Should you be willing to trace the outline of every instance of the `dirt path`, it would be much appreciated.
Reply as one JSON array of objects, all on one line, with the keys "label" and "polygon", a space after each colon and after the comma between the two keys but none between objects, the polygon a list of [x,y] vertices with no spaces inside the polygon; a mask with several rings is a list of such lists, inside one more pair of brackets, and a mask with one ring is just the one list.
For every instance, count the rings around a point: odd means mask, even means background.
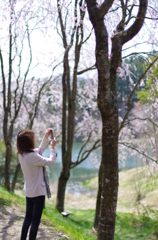
[{"label": "dirt path", "polygon": [[[0,240],[20,240],[21,227],[24,219],[24,212],[20,208],[7,206],[1,206],[0,209]],[[64,240],[69,239],[69,238],[61,233],[58,233],[53,227],[49,227],[41,223],[39,229],[37,237],[37,240],[59,240],[57,239]]]}]

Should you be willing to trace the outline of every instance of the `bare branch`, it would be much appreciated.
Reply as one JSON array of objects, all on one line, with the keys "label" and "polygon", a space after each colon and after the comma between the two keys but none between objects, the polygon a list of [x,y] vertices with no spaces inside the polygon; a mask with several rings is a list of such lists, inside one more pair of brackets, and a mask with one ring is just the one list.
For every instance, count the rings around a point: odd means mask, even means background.
[{"label": "bare branch", "polygon": [[88,149],[90,150],[84,150],[86,151],[82,152],[85,147],[89,141],[92,133],[92,130],[91,132],[88,137],[88,138],[84,144],[82,146],[79,152],[76,162],[71,162],[71,167],[70,167],[71,169],[75,167],[87,159],[91,152],[96,149],[100,147],[101,147],[101,140],[99,139],[96,141],[95,142],[92,147],[93,148]]},{"label": "bare branch", "polygon": [[6,145],[7,142],[7,119],[6,110],[7,112],[6,105],[6,87],[5,78],[4,69],[3,58],[2,53],[0,48],[0,53],[1,69],[2,74],[3,88],[3,104],[4,114],[3,125],[4,141]]},{"label": "bare branch", "polygon": [[[51,82],[54,70],[62,63],[59,63],[55,65],[52,69],[52,73],[46,82],[43,83],[38,92],[38,96],[36,100],[36,97],[35,100],[33,104],[33,106],[34,110],[32,115],[31,115],[29,120],[31,121],[29,122],[28,126],[31,130],[34,122],[34,120],[37,114],[38,109],[41,98],[42,93],[46,86]],[[23,102],[27,112],[29,113],[29,111],[25,102],[24,100]],[[59,78],[57,77],[56,77],[52,80],[55,81],[55,79]],[[28,100],[27,101],[28,103]]]},{"label": "bare branch", "polygon": [[26,71],[24,75],[23,85],[22,86],[22,90],[19,101],[18,106],[15,112],[13,119],[11,121],[10,130],[8,131],[12,131],[13,127],[13,125],[17,117],[20,110],[23,97],[24,93],[25,82],[26,82],[27,77],[32,61],[32,52],[30,40],[30,35],[28,25],[26,22],[27,34],[28,41],[30,52],[30,58]]},{"label": "bare branch", "polygon": [[[64,27],[66,30],[67,26],[67,19],[69,11],[68,9],[70,5],[71,3],[72,5],[72,1],[71,0],[67,6],[67,13],[65,15],[65,22]],[[76,20],[75,19],[75,21],[76,21]]]},{"label": "bare branch", "polygon": [[134,16],[132,16],[132,11],[134,7],[134,3],[129,10],[127,7],[127,9],[129,13],[128,18],[125,23],[126,26],[130,21],[130,20],[134,18]]},{"label": "bare branch", "polygon": [[85,141],[80,149],[79,153],[78,154],[77,161],[79,161],[80,156],[85,146],[86,146],[90,139],[93,131],[92,130],[89,134],[89,135],[86,141]]},{"label": "bare branch", "polygon": [[130,28],[123,32],[122,39],[122,44],[124,44],[133,38],[140,30],[144,22],[145,14],[146,16],[147,4],[147,0],[139,0],[140,4],[139,6],[139,10],[135,21]]},{"label": "bare branch", "polygon": [[95,70],[96,70],[96,65],[95,64],[90,67],[83,70],[77,72],[77,75],[80,75],[88,71]]},{"label": "bare branch", "polygon": [[124,146],[135,151],[141,155],[152,161],[156,163],[158,163],[158,160],[155,159],[149,156],[145,153],[139,149],[132,145],[126,142],[117,142],[121,145],[125,145]]},{"label": "bare branch", "polygon": [[149,118],[145,118],[135,117],[136,118],[128,119],[128,122],[135,121],[133,120],[147,121],[151,122],[153,125],[154,126],[157,128],[158,128],[158,124],[156,124],[153,120]]},{"label": "bare branch", "polygon": [[133,52],[121,58],[123,59],[127,58],[131,56],[142,55],[154,56],[156,55],[152,52]]},{"label": "bare branch", "polygon": [[26,30],[23,35],[23,37],[21,43],[21,49],[19,55],[18,71],[18,75],[16,79],[16,89],[14,91],[14,107],[16,113],[17,107],[17,93],[19,89],[19,81],[21,74],[21,65],[22,57],[23,45],[26,32]]},{"label": "bare branch", "polygon": [[59,17],[60,24],[62,35],[63,39],[62,37],[63,43],[63,45],[66,50],[67,44],[67,42],[65,29],[62,18],[62,15],[60,7],[60,2],[57,0],[58,15]]},{"label": "bare branch", "polygon": [[0,48],[0,55],[1,69],[2,76],[3,86],[3,107],[5,111],[6,105],[6,85],[5,81],[4,66],[2,53]]},{"label": "bare branch", "polygon": [[88,41],[88,40],[91,36],[93,32],[93,27],[90,33],[87,37],[83,42],[83,44]]},{"label": "bare branch", "polygon": [[[123,49],[122,51],[126,51],[132,48],[134,48],[139,45],[146,44],[152,45],[154,44],[147,41],[145,41],[138,43],[133,43],[135,44],[131,46]],[[156,43],[156,45],[157,45],[157,44]]]},{"label": "bare branch", "polygon": [[13,39],[12,32],[12,23],[11,25],[12,17],[12,11],[11,13],[10,21],[9,30],[9,69],[8,84],[8,94],[7,99],[8,97],[7,101],[8,99],[7,107],[7,111],[10,115],[11,118],[11,86],[12,70],[12,37]]}]

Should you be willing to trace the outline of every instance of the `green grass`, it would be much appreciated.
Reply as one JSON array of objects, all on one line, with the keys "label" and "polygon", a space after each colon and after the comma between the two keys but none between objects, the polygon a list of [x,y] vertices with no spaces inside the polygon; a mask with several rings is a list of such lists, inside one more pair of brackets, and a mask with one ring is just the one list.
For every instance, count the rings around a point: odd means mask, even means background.
[{"label": "green grass", "polygon": [[21,207],[23,207],[25,204],[25,198],[23,197],[21,197],[13,193],[9,192],[3,187],[0,184],[0,206],[5,205],[13,206],[14,205]]},{"label": "green grass", "polygon": [[[92,231],[93,224],[94,218],[94,210],[80,210],[78,211],[74,209],[72,209],[72,214],[70,214],[68,218],[64,218],[55,208],[55,203],[51,200],[49,200],[49,204],[46,200],[46,207],[43,212],[42,217],[42,222],[47,225],[55,227],[57,231],[64,233],[70,237],[70,239],[76,240],[80,239],[81,240],[95,240],[96,238],[95,234]],[[0,206],[8,205],[11,206],[17,206],[25,210],[25,196],[22,197],[18,195],[11,193],[9,193],[6,189],[1,186],[0,187]]]},{"label": "green grass", "polygon": [[59,231],[61,231],[67,234],[71,239],[78,240],[78,239],[83,240],[85,239],[90,240],[96,239],[96,237],[92,232],[93,223],[94,219],[94,210],[79,210],[71,209],[71,211],[72,213],[66,218],[61,215],[55,208],[54,204],[50,204],[50,203],[46,205],[46,209],[44,210],[43,217],[44,220],[52,222],[54,227]]},{"label": "green grass", "polygon": [[83,182],[83,184],[84,186],[92,189],[96,189],[98,185],[98,177],[95,177],[88,180],[89,181]]},{"label": "green grass", "polygon": [[113,239],[118,240],[142,240],[157,239],[156,236],[158,233],[158,228],[157,221],[149,217],[142,214],[143,215],[137,215],[133,213],[117,213],[116,221],[115,238]]},{"label": "green grass", "polygon": [[[119,174],[119,189],[118,204],[118,208],[120,212],[120,207],[126,208],[128,212],[129,210],[127,209],[132,208],[130,209],[135,208],[135,207],[139,199],[139,203],[142,203],[151,207],[157,207],[158,197],[157,188],[158,190],[158,175],[157,170],[156,170],[151,173],[151,172],[148,166],[144,166],[146,167],[141,167],[128,170],[121,171]],[[89,188],[96,189],[98,184],[98,179],[97,177],[89,180],[83,183],[87,188]]]}]

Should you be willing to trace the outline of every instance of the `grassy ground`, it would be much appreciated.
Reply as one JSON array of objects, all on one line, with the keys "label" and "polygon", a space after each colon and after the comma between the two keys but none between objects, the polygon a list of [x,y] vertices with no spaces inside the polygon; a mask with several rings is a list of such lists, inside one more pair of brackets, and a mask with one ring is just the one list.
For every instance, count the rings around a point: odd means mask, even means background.
[{"label": "grassy ground", "polygon": [[158,225],[157,220],[144,215],[137,215],[133,213],[117,213],[116,223],[115,236],[114,240],[154,240],[158,239]]},{"label": "grassy ground", "polygon": [[[119,192],[117,212],[116,223],[115,240],[141,240],[158,239],[158,213],[157,209],[158,197],[158,187],[157,174],[150,174],[149,169],[145,168],[134,169],[120,172],[120,177]],[[67,237],[61,239],[83,240],[91,240],[96,239],[96,234],[93,230],[93,225],[95,210],[95,206],[96,196],[84,196],[86,195],[75,196],[67,194],[65,206],[72,212],[67,219],[65,218],[55,210],[55,200],[50,200],[46,202],[46,208],[43,213],[42,219],[42,223],[46,226],[61,234]],[[0,187],[0,206],[6,207],[7,206],[16,207],[23,210],[22,214],[24,215],[25,207],[25,199],[24,195],[14,194],[9,193],[2,187]],[[89,188],[97,189],[97,179],[93,179],[83,184]],[[44,238],[49,239],[59,239],[57,238]]]},{"label": "grassy ground", "polygon": [[[84,240],[84,239],[91,240],[96,239],[96,235],[92,230],[93,223],[94,217],[94,210],[80,210],[72,209],[72,213],[68,218],[64,218],[61,214],[59,214],[55,208],[55,205],[53,200],[49,200],[49,204],[47,201],[46,203],[46,207],[44,210],[42,217],[42,223],[49,227],[54,227],[55,231],[62,234],[62,236],[69,236],[69,238],[63,238],[61,239],[65,239]],[[25,208],[25,198],[22,194],[21,196],[7,192],[4,188],[0,186],[0,207],[4,206],[2,207],[10,206],[15,208],[16,206],[16,212],[18,208],[20,213],[22,211],[24,216]],[[5,212],[4,209],[1,209],[0,219],[1,221],[3,217],[2,210]],[[52,239],[57,239],[55,238],[49,238]],[[16,218],[17,220],[17,216],[16,214]],[[14,219],[11,220],[14,221]]]},{"label": "grassy ground", "polygon": [[[134,240],[139,239],[145,240],[152,239],[158,239],[158,174],[157,169],[152,169],[152,170],[148,167],[142,167],[133,169],[121,171],[119,174],[119,188],[117,210],[116,225],[115,236],[115,240],[119,240],[132,239]],[[98,181],[97,177],[90,180],[84,183],[84,187],[85,186],[92,189],[97,189]]]},{"label": "grassy ground", "polygon": [[[149,169],[149,168],[150,167],[146,166],[144,167],[136,168],[128,170],[121,171],[119,174],[119,187],[118,200],[117,211],[122,212],[134,212],[143,205],[144,206],[150,206],[150,208],[154,209],[158,209],[158,173],[157,169],[153,170]],[[94,178],[84,183],[84,187],[85,186],[92,189],[97,189],[98,182],[98,178]]]}]

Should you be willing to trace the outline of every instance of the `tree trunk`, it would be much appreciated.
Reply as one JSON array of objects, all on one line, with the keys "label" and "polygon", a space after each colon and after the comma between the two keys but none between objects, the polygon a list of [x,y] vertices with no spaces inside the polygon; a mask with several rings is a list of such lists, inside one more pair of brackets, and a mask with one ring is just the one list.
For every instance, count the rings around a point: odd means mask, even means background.
[{"label": "tree trunk", "polygon": [[[59,211],[63,211],[64,207],[64,201],[66,186],[70,173],[69,175],[71,164],[72,164],[71,159],[73,143],[74,138],[75,116],[76,97],[77,91],[77,73],[80,56],[80,53],[83,42],[84,35],[83,32],[83,22],[85,15],[85,11],[81,9],[82,4],[84,8],[84,2],[76,0],[75,2],[74,19],[76,18],[73,24],[74,24],[73,30],[69,37],[67,34],[66,27],[67,17],[64,19],[62,15],[62,9],[60,5],[59,1],[57,1],[58,13],[60,23],[62,39],[65,50],[63,65],[63,69],[64,69],[62,78],[63,96],[63,101],[62,124],[62,166],[63,168],[59,179],[57,199],[57,203],[56,206]],[[74,47],[74,59],[73,76],[71,79],[71,70],[72,62],[69,57],[69,51]],[[81,24],[77,25],[77,19],[80,15],[80,23]]]},{"label": "tree trunk", "polygon": [[[103,22],[99,22],[95,27],[97,28],[95,30],[97,43],[96,48],[96,62],[98,70],[98,106],[101,114],[102,120],[102,154],[100,180],[102,188],[100,201],[101,203],[100,208],[98,230],[98,240],[114,240],[115,225],[116,211],[118,188],[118,111],[117,102],[116,79],[116,69],[110,68],[108,56],[108,37],[106,29]],[[105,33],[100,35],[100,32]]]},{"label": "tree trunk", "polygon": [[[101,177],[102,183],[101,202],[98,228],[98,240],[113,240],[114,238],[115,227],[116,209],[117,204],[118,186],[118,148],[117,137],[118,139],[116,128],[117,124],[116,120],[117,120],[116,116],[113,117],[108,119],[112,121],[109,121],[104,119],[103,121],[103,125],[102,136],[103,134],[102,143],[102,159],[101,166],[102,170]],[[111,126],[110,130],[107,126]]]},{"label": "tree trunk", "polygon": [[12,182],[11,191],[14,192],[17,181],[18,175],[20,171],[20,164],[19,162],[16,166],[15,172],[14,175]]},{"label": "tree trunk", "polygon": [[57,199],[56,206],[57,210],[60,212],[64,211],[64,206],[65,194],[67,182],[69,178],[70,175],[69,170],[68,168],[67,171],[63,169],[60,175],[58,183]]},{"label": "tree trunk", "polygon": [[12,156],[12,148],[10,143],[7,143],[6,150],[6,156],[5,160],[6,158],[5,165],[5,186],[8,191],[10,191],[10,164]]},{"label": "tree trunk", "polygon": [[[147,0],[139,0],[139,8],[136,19],[129,28],[126,26],[130,22],[125,20],[127,16],[127,10],[128,8],[124,1],[120,1],[123,14],[121,20],[118,24],[111,38],[112,44],[111,56],[109,58],[109,51],[108,43],[109,39],[107,29],[104,23],[104,18],[113,4],[114,0],[103,1],[99,7],[96,0],[87,0],[88,11],[90,20],[94,28],[96,40],[96,65],[98,72],[98,95],[97,100],[102,119],[102,148],[101,173],[100,177],[101,181],[101,194],[97,194],[99,198],[101,195],[101,201],[99,217],[98,232],[98,240],[113,240],[114,238],[116,211],[118,188],[118,109],[117,102],[116,79],[117,69],[121,63],[122,46],[136,35],[143,25],[147,7]],[[124,30],[125,25],[127,30]]]},{"label": "tree trunk", "polygon": [[95,230],[98,230],[99,216],[100,211],[101,197],[102,188],[101,175],[102,170],[101,165],[99,170],[98,185],[98,191],[97,195],[96,208],[95,213],[94,226]]},{"label": "tree trunk", "polygon": [[[98,227],[98,233],[97,240],[114,240],[115,225],[116,211],[118,188],[118,110],[117,103],[116,80],[116,66],[114,65],[111,67],[109,59],[108,48],[108,35],[107,30],[104,24],[104,19],[94,14],[93,2],[88,1],[88,6],[90,18],[93,24],[96,38],[96,66],[98,70],[98,95],[97,97],[98,107],[100,111],[102,120],[102,153],[100,169],[99,176],[99,184],[97,204],[97,208],[95,220],[95,227]],[[120,55],[119,54],[117,64],[120,59]],[[95,16],[98,17],[95,22]],[[99,213],[99,219],[97,218]]]}]

